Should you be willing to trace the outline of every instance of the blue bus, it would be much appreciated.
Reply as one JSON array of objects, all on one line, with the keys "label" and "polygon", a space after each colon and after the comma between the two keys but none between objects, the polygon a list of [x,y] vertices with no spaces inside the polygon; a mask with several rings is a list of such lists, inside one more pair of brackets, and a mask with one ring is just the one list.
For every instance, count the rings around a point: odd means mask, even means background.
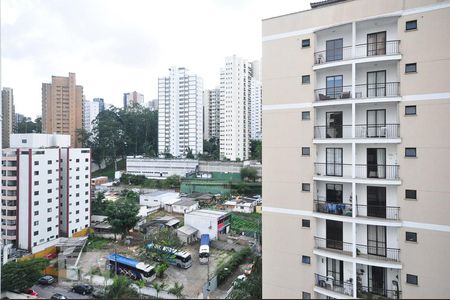
[{"label": "blue bus", "polygon": [[209,234],[202,234],[201,236],[199,252],[199,260],[201,264],[205,264],[208,263],[209,259],[209,255],[210,246],[209,248],[210,241]]},{"label": "blue bus", "polygon": [[192,266],[192,258],[190,253],[185,251],[178,251],[175,249],[169,247],[157,245],[150,243],[146,245],[147,249],[156,251],[157,252],[167,254],[170,256],[168,260],[169,265],[170,264],[178,266],[177,267],[186,269]]},{"label": "blue bus", "polygon": [[127,276],[132,279],[135,280],[143,279],[150,282],[155,279],[156,273],[153,266],[151,266],[143,262],[140,262],[134,259],[126,257],[121,255],[115,254],[110,254],[107,258],[107,268],[113,271],[117,274]]}]

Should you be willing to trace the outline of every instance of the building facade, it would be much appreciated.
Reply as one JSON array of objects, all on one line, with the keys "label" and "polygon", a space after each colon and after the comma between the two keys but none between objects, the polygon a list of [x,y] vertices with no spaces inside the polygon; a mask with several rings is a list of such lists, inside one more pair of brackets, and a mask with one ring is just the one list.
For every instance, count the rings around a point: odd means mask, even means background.
[{"label": "building facade", "polygon": [[172,159],[152,158],[138,157],[128,156],[126,160],[126,173],[134,175],[142,175],[148,178],[163,179],[174,175],[182,177],[186,177],[186,174],[191,173],[197,171],[199,162],[194,159]]},{"label": "building facade", "polygon": [[[252,130],[252,103],[256,104],[257,98],[261,101],[257,95],[261,89],[258,76],[259,68],[259,62],[256,61],[252,62],[234,55],[229,57],[225,58],[225,66],[220,71],[220,157],[235,160],[245,160],[249,158],[250,150],[250,142]],[[261,119],[259,115],[259,124]],[[253,111],[255,113],[256,107]]]},{"label": "building facade", "polygon": [[4,148],[9,147],[10,141],[10,135],[16,131],[17,124],[15,114],[15,110],[13,93],[13,89],[6,87],[2,89],[2,114],[3,112],[2,120],[2,144]]},{"label": "building facade", "polygon": [[100,111],[101,102],[95,101],[89,101],[85,100],[84,102],[83,100],[83,127],[86,131],[91,132],[93,129],[93,125],[92,123],[96,118]]},{"label": "building facade", "polygon": [[99,113],[105,110],[105,106],[104,99],[102,98],[93,98],[93,102],[95,102],[99,103]]},{"label": "building facade", "polygon": [[203,120],[204,121],[203,130],[204,140],[210,140],[211,138],[215,138],[220,139],[220,88],[215,88],[217,89],[204,90],[203,95],[203,113],[204,111]]},{"label": "building facade", "polygon": [[187,69],[182,67],[171,67],[169,70],[169,76],[158,78],[158,154],[169,153],[176,157],[185,157],[190,149],[193,154],[203,153],[203,108],[202,101],[203,82],[202,78],[194,74],[189,74]]},{"label": "building facade", "polygon": [[83,128],[83,87],[79,85],[76,85],[76,73],[69,73],[69,77],[52,76],[52,83],[42,83],[42,132],[50,134],[56,133],[59,134],[69,134],[71,137],[71,144],[78,148],[79,144],[77,137],[76,130]]},{"label": "building facade", "polygon": [[446,298],[450,293],[446,272],[450,266],[446,252],[450,245],[450,221],[448,217],[450,190],[448,183],[450,176],[450,139],[446,128],[450,127],[450,80],[446,74],[450,67],[450,39],[437,33],[450,26],[450,1],[353,0],[312,3],[312,9],[263,20],[262,27],[263,60],[262,73],[264,90],[263,109],[263,254],[263,298]]},{"label": "building facade", "polygon": [[11,139],[11,148],[3,149],[2,156],[2,239],[5,244],[12,244],[14,248],[27,250],[33,254],[56,244],[59,237],[71,237],[74,233],[86,229],[90,223],[90,149],[70,148],[70,135],[27,134],[12,134]]},{"label": "building facade", "polygon": [[130,93],[124,93],[123,98],[123,106],[125,110],[127,107],[127,106],[135,104],[144,105],[144,95],[139,93],[135,91],[134,91]]}]

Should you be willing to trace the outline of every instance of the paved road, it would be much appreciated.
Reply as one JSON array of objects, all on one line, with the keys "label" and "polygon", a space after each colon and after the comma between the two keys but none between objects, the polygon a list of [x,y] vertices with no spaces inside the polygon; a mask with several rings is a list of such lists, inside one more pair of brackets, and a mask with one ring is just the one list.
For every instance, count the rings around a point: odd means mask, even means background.
[{"label": "paved road", "polygon": [[74,293],[69,291],[69,288],[60,287],[55,285],[46,286],[40,285],[35,285],[31,288],[34,290],[39,293],[39,298],[44,298],[48,299],[55,293],[59,293],[64,295],[69,299],[88,299],[92,298],[92,297],[80,295],[81,294]]}]

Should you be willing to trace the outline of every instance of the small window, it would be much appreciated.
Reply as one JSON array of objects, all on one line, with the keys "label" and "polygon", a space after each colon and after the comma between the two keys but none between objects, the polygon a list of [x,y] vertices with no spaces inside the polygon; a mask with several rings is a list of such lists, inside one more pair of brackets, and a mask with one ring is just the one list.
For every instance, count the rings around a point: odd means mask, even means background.
[{"label": "small window", "polygon": [[52,227],[48,227],[47,230],[47,232],[50,232],[52,229]]},{"label": "small window", "polygon": [[409,64],[405,64],[405,73],[416,73],[417,71],[417,64],[415,63],[411,63]]},{"label": "small window", "polygon": [[310,39],[303,39],[302,42],[302,48],[305,48],[310,47]]},{"label": "small window", "polygon": [[410,105],[412,106],[405,106],[405,115],[416,115],[416,106],[414,105]]},{"label": "small window", "polygon": [[309,228],[310,226],[310,220],[308,219],[302,219],[302,227]]},{"label": "small window", "polygon": [[47,222],[51,222],[52,220],[52,218],[50,216],[48,219],[47,217]]},{"label": "small window", "polygon": [[415,232],[406,232],[406,241],[415,242],[417,242],[417,233]]},{"label": "small window", "polygon": [[310,75],[303,75],[302,78],[302,84],[310,84]]},{"label": "small window", "polygon": [[39,233],[39,231],[34,231],[33,235],[34,233],[34,236],[37,236]]},{"label": "small window", "polygon": [[407,283],[411,284],[418,285],[418,276],[416,275],[408,274],[407,273],[406,278]]},{"label": "small window", "polygon": [[412,190],[406,189],[405,192],[405,198],[408,199],[412,199],[416,200],[417,198],[417,192],[416,190]]},{"label": "small window", "polygon": [[35,216],[39,215],[39,211],[34,211],[34,216]]},{"label": "small window", "polygon": [[48,163],[49,165],[53,163],[52,162],[51,160],[48,160]]},{"label": "small window", "polygon": [[406,28],[405,26],[406,31],[412,30],[416,30],[417,28],[417,20],[410,20],[412,21],[407,21],[406,24]]},{"label": "small window", "polygon": [[310,184],[308,183],[302,183],[302,191],[304,191],[309,192],[310,190]]},{"label": "small window", "polygon": [[34,195],[39,195],[39,191],[34,191]]},{"label": "small window", "polygon": [[23,139],[21,140],[23,144],[27,143],[27,139]]},{"label": "small window", "polygon": [[34,181],[34,185],[37,186],[35,185],[39,185],[39,181]]},{"label": "small window", "polygon": [[34,205],[37,206],[39,205],[39,201],[34,201]]},{"label": "small window", "polygon": [[34,165],[39,165],[39,161],[34,161]]},{"label": "small window", "polygon": [[310,147],[302,147],[302,156],[310,156]]},{"label": "small window", "polygon": [[303,255],[302,258],[302,263],[305,264],[309,264],[311,263],[311,259],[310,256],[307,256]]},{"label": "small window", "polygon": [[302,120],[310,120],[310,112],[308,111],[303,111],[302,114]]},{"label": "small window", "polygon": [[307,292],[302,292],[302,299],[311,299],[311,294]]},{"label": "small window", "polygon": [[405,157],[416,157],[416,148],[405,148]]},{"label": "small window", "polygon": [[34,175],[39,175],[39,171],[34,171]]}]

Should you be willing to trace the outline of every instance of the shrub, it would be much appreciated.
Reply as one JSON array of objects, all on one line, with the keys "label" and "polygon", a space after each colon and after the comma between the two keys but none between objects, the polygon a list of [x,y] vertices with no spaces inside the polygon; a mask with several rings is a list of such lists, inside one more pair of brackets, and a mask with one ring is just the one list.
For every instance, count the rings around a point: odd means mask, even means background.
[{"label": "shrub", "polygon": [[251,249],[247,247],[238,252],[234,253],[231,258],[226,263],[222,263],[218,268],[217,275],[218,279],[218,283],[219,285],[223,283],[239,266],[246,258],[250,258],[252,254]]}]

